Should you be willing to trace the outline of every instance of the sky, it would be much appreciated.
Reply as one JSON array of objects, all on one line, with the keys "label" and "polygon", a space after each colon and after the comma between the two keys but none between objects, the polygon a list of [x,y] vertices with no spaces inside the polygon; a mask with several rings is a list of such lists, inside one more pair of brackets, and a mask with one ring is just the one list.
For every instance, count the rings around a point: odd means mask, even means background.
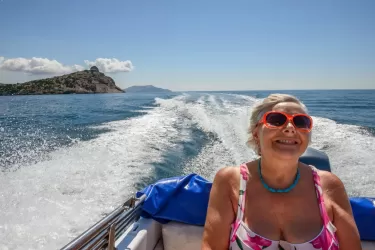
[{"label": "sky", "polygon": [[123,88],[135,85],[153,85],[177,91],[200,90],[351,89],[375,89],[375,0],[282,0],[225,0],[162,0],[156,1],[100,0],[0,0],[0,83],[16,83],[70,73],[96,65],[103,72],[114,79],[117,85]]}]

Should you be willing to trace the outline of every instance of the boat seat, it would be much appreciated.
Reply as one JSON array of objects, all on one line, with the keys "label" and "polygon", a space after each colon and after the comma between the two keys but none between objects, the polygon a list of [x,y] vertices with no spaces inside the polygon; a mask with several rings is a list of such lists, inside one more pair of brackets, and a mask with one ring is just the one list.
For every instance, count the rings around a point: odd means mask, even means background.
[{"label": "boat seat", "polygon": [[184,250],[201,249],[201,245],[204,227],[191,225],[175,222],[170,222],[162,225],[162,234],[163,240],[164,250]]},{"label": "boat seat", "polygon": [[331,172],[331,168],[329,158],[327,154],[321,151],[308,147],[306,151],[304,153],[300,158],[300,161],[308,165],[312,165],[316,167],[317,169]]}]

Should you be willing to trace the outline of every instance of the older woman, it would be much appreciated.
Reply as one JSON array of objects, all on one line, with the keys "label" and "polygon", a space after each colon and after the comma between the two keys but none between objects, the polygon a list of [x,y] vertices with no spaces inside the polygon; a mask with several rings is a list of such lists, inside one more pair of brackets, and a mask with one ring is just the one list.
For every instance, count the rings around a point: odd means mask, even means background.
[{"label": "older woman", "polygon": [[215,177],[211,191],[202,244],[202,250],[236,249],[271,250],[287,249],[302,250],[333,249],[353,250],[362,249],[358,231],[353,216],[349,200],[342,182],[338,177],[333,174],[299,162],[299,158],[305,151],[310,141],[313,122],[304,105],[294,96],[282,94],[272,94],[253,109],[249,131],[250,137],[248,143],[253,146],[260,157],[256,160],[243,164],[239,167],[227,167],[219,170]]}]

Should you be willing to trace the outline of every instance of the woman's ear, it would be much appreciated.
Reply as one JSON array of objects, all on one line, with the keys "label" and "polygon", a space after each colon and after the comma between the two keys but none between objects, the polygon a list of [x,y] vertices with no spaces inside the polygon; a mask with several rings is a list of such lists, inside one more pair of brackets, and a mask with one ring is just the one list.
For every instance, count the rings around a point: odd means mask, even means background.
[{"label": "woman's ear", "polygon": [[253,137],[257,144],[258,142],[259,144],[259,139],[258,132],[259,128],[257,125],[252,132],[252,135]]},{"label": "woman's ear", "polygon": [[252,133],[253,138],[256,145],[256,153],[259,155],[261,155],[260,143],[259,134],[259,128],[258,126],[256,127],[255,128]]}]

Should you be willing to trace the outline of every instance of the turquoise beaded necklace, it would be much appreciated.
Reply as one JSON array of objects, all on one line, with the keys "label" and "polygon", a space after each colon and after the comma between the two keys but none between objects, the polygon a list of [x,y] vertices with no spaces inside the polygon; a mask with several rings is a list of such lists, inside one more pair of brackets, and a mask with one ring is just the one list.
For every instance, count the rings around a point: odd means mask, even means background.
[{"label": "turquoise beaded necklace", "polygon": [[260,179],[264,187],[268,190],[273,193],[286,193],[290,191],[295,187],[298,182],[299,178],[300,180],[300,175],[299,168],[297,168],[297,173],[295,178],[292,184],[288,188],[282,189],[275,189],[268,186],[265,182],[262,175],[261,170],[261,159],[259,159],[258,164],[258,170],[260,177]]}]

